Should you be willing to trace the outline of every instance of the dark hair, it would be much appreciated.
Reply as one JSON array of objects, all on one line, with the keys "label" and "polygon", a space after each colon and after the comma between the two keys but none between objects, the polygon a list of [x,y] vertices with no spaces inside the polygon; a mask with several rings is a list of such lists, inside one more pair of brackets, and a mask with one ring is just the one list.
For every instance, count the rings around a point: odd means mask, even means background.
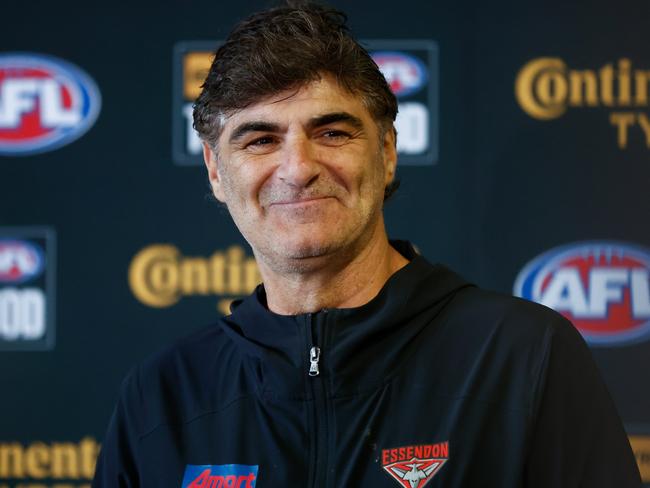
[{"label": "dark hair", "polygon": [[[289,2],[285,5],[256,13],[236,25],[223,45],[218,48],[201,92],[194,105],[194,128],[202,139],[215,149],[226,117],[235,112],[272,95],[319,79],[325,73],[332,75],[342,87],[352,94],[359,95],[384,134],[386,130],[394,130],[393,125],[397,112],[397,100],[376,64],[368,53],[351,35],[346,25],[346,15],[338,10],[308,2]],[[396,189],[397,183],[386,188],[386,197]]]}]

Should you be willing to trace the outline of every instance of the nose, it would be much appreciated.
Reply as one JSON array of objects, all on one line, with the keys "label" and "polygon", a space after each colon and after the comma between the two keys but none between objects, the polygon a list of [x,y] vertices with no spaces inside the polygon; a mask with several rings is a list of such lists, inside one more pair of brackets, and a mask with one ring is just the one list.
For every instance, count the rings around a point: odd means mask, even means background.
[{"label": "nose", "polygon": [[316,156],[315,150],[307,137],[301,136],[286,138],[283,150],[279,156],[282,158],[276,172],[277,177],[286,184],[298,188],[302,188],[307,187],[318,178],[321,168]]}]

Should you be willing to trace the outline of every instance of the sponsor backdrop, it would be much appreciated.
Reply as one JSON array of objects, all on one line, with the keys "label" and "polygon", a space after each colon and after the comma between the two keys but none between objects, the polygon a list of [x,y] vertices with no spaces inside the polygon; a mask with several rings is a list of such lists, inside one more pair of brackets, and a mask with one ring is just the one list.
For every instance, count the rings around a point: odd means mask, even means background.
[{"label": "sponsor backdrop", "polygon": [[[0,488],[23,486],[87,487],[122,377],[134,363],[186,333],[209,324],[236,298],[250,292],[260,280],[256,264],[225,210],[209,197],[198,141],[190,126],[191,108],[214,49],[237,20],[268,2],[167,1],[123,4],[15,3],[4,5],[0,44],[0,365]],[[543,303],[570,318],[586,339],[622,414],[646,483],[650,483],[650,203],[650,53],[647,29],[650,5],[641,0],[614,5],[609,2],[551,0],[541,5],[501,2],[482,3],[364,0],[351,4],[332,2],[348,10],[353,31],[365,42],[399,98],[400,190],[385,209],[391,236],[411,239],[430,260],[444,262],[480,285]]]}]

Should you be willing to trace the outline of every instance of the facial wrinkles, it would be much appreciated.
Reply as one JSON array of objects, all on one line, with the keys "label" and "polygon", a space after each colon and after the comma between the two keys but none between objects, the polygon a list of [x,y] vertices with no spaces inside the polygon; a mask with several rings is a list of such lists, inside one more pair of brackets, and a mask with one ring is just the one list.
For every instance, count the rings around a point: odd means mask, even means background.
[{"label": "facial wrinkles", "polygon": [[[367,190],[361,184],[355,188],[347,188],[342,180],[341,182],[336,176],[325,169],[318,174],[313,180],[303,187],[296,186],[282,181],[273,180],[262,186],[258,194],[259,203],[262,208],[267,209],[274,204],[286,203],[312,199],[329,197],[336,198],[341,204],[345,205],[350,193],[360,193]],[[381,144],[378,144],[375,152],[368,160],[366,164],[373,166],[381,166],[382,155]],[[379,179],[383,178],[383,172],[380,171],[374,176]],[[364,183],[368,184],[369,180]]]},{"label": "facial wrinkles", "polygon": [[[353,137],[349,147],[321,146],[318,138],[310,138],[311,133],[306,133],[302,108],[285,112],[275,102],[271,113],[264,107],[245,113],[246,119],[272,121],[285,128],[282,137],[295,137],[290,142],[303,141],[304,146],[297,145],[292,149],[306,151],[304,155],[296,153],[274,153],[250,154],[233,146],[226,150],[227,165],[222,165],[219,172],[226,201],[237,225],[255,250],[256,257],[275,270],[297,271],[311,264],[300,264],[294,261],[328,254],[335,251],[343,251],[352,245],[356,248],[366,241],[372,231],[369,225],[380,212],[383,193],[383,135],[380,129],[376,135],[373,127],[361,137]],[[325,105],[320,105],[318,96],[312,103],[312,93],[306,93],[305,97],[295,100],[297,104],[306,104],[310,112],[319,113],[350,111],[354,116],[359,113],[343,103],[342,108],[329,97]],[[287,172],[277,171],[278,157],[282,159],[289,156],[297,158],[285,164],[306,164],[310,166],[287,168]],[[282,205],[320,198],[328,200],[301,205]],[[234,125],[245,120],[236,116],[227,122]],[[364,116],[364,125],[376,122]],[[224,132],[220,140],[227,138]]]},{"label": "facial wrinkles", "polygon": [[319,175],[316,180],[306,187],[298,188],[285,183],[276,183],[263,186],[259,194],[260,207],[267,209],[275,204],[292,203],[307,200],[320,198],[333,197],[344,203],[347,191],[341,185],[330,178]]}]

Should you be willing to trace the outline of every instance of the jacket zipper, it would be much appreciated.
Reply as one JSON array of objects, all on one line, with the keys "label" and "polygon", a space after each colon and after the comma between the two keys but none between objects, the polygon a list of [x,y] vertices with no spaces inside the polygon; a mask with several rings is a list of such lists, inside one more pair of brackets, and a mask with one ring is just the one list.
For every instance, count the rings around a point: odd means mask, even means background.
[{"label": "jacket zipper", "polygon": [[309,376],[318,376],[320,373],[319,367],[320,353],[320,347],[312,346],[310,350],[310,363]]},{"label": "jacket zipper", "polygon": [[313,434],[315,438],[314,467],[312,480],[310,486],[317,488],[324,488],[326,484],[328,457],[327,441],[328,437],[328,412],[326,388],[326,384],[322,376],[321,366],[322,355],[321,348],[318,344],[320,339],[322,347],[322,334],[319,338],[317,315],[308,314],[309,366],[308,374],[313,400]]}]

